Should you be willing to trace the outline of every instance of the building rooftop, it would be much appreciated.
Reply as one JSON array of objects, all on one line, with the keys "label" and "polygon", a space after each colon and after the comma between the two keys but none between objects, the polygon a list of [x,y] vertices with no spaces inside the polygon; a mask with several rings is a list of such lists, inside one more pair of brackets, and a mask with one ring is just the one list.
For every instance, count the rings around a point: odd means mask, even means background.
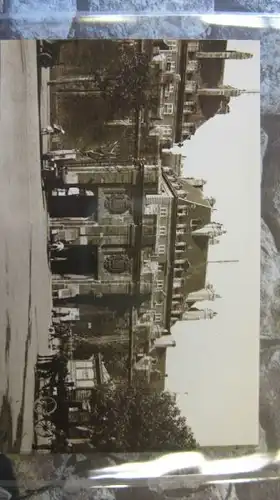
[{"label": "building rooftop", "polygon": [[200,205],[204,206],[208,208],[212,208],[209,202],[209,199],[205,197],[203,191],[197,187],[194,186],[189,183],[190,179],[189,179],[183,177],[179,178],[183,188],[187,195],[187,200]]}]

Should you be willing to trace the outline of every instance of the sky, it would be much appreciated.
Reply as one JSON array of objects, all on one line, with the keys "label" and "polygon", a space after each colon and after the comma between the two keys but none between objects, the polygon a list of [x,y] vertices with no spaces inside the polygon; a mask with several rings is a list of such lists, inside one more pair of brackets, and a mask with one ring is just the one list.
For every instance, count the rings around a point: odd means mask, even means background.
[{"label": "sky", "polygon": [[[207,282],[213,284],[216,292],[223,297],[213,302],[197,303],[199,308],[209,308],[219,313],[215,319],[175,323],[172,332],[177,346],[167,350],[167,370],[166,389],[177,393],[177,402],[201,446],[249,445],[258,443],[259,341],[260,267],[260,94],[247,94],[231,99],[229,115],[218,115],[200,127],[192,139],[185,145],[183,153],[186,157],[184,164],[184,175],[207,179],[205,194],[216,198],[217,211],[213,212],[213,220],[223,223],[228,233],[221,237],[220,244],[210,247],[209,260],[238,260],[238,263],[208,263]],[[260,46],[258,41],[229,41],[228,48],[253,53],[254,57],[248,60],[226,61],[224,83],[242,89],[259,89],[260,79]]]}]

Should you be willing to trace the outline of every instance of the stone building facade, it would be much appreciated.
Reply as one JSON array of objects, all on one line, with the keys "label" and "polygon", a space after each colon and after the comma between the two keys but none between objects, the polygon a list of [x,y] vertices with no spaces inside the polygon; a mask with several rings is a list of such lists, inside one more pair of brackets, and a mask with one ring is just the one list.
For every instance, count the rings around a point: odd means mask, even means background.
[{"label": "stone building facade", "polygon": [[[179,143],[190,138],[203,123],[217,114],[227,114],[230,110],[230,99],[239,95],[244,91],[223,85],[225,61],[230,59],[242,62],[251,57],[249,53],[227,50],[227,40],[145,40],[141,42],[132,40],[128,43],[139,50],[140,44],[142,53],[146,53],[150,61],[150,69],[152,80],[149,103],[141,112],[139,117],[140,141],[140,156],[145,158],[146,163],[156,163],[162,147],[170,148],[174,143]],[[128,115],[126,109],[124,116],[120,110],[117,119],[110,119],[101,127],[97,119],[94,128],[94,148],[98,139],[100,129],[109,152],[110,144],[116,143],[119,159],[124,160],[133,155],[133,139],[135,128],[135,114],[133,110]],[[61,58],[62,64],[52,69],[52,79],[77,76],[77,70],[84,74],[80,59],[80,52],[84,44],[88,44],[89,40],[78,40],[68,65],[69,43],[62,51]],[[66,108],[71,110],[71,92],[63,92],[52,86],[52,99],[53,119],[62,120]],[[79,98],[82,106],[83,97],[87,101],[87,107],[102,111],[104,104],[97,92],[86,91],[84,97],[80,94]],[[88,134],[88,123],[81,122],[83,130],[79,126],[77,113],[73,118],[70,112],[67,119],[68,126],[74,122],[81,135]],[[108,53],[113,53],[112,41],[109,41]],[[115,41],[116,46],[125,45],[127,41]],[[70,139],[77,144],[81,142],[81,137],[73,138]],[[67,136],[61,139],[67,142]],[[77,60],[75,64],[75,49]],[[67,66],[67,74],[64,73]]]},{"label": "stone building facade", "polygon": [[[119,139],[121,153],[113,157],[105,153],[100,160],[81,157],[74,161],[65,162],[63,178],[53,185],[48,201],[51,233],[64,244],[64,250],[53,256],[52,264],[54,306],[80,311],[74,330],[84,337],[91,337],[96,344],[115,342],[128,346],[129,365],[145,375],[156,389],[164,389],[166,349],[177,344],[171,335],[171,328],[177,321],[212,320],[216,315],[215,311],[204,309],[201,302],[220,298],[206,281],[207,263],[209,245],[217,243],[224,232],[222,225],[212,219],[215,200],[205,196],[203,191],[205,180],[183,176],[181,155],[172,154],[169,147],[191,137],[199,126],[217,113],[229,113],[230,98],[239,95],[242,91],[223,86],[224,61],[230,58],[247,59],[251,54],[227,51],[226,41],[182,41],[162,40],[153,42],[151,64],[156,70],[158,78],[152,107],[138,116],[138,124],[130,117],[107,124],[108,130],[114,130],[114,140],[125,136],[124,146]],[[138,145],[134,161],[135,133]]]},{"label": "stone building facade", "polygon": [[[53,186],[49,201],[50,224],[53,237],[64,243],[64,249],[53,256],[52,265],[54,306],[80,310],[74,331],[83,336],[96,337],[95,345],[100,345],[114,341],[130,346],[132,360],[137,355],[153,356],[162,366],[166,349],[176,344],[170,337],[171,328],[178,320],[211,319],[216,314],[194,308],[194,304],[208,297],[216,298],[213,290],[206,286],[207,251],[210,239],[224,232],[219,224],[211,222],[212,208],[210,201],[203,194],[203,180],[182,178],[179,158],[166,167],[164,160],[155,165],[147,165],[141,161],[112,166],[101,163],[70,161],[63,177],[64,194],[60,196],[61,180],[58,187]],[[163,380],[163,376],[156,363],[152,363],[152,372],[155,379]],[[75,194],[68,194],[75,189]]]},{"label": "stone building facade", "polygon": [[158,54],[154,59],[153,64],[159,64],[162,70],[161,108],[160,119],[151,133],[160,135],[162,143],[179,143],[191,137],[199,126],[218,113],[229,113],[230,98],[238,96],[244,91],[223,85],[224,64],[227,59],[245,60],[253,56],[249,53],[227,50],[227,41],[221,40],[187,40],[181,41],[165,40],[166,48],[158,43],[158,51],[162,58],[160,60]]}]

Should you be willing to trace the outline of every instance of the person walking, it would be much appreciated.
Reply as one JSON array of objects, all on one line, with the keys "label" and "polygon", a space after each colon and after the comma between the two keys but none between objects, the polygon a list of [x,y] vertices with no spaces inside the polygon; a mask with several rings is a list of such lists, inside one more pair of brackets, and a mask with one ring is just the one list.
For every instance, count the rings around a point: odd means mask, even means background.
[{"label": "person walking", "polygon": [[41,131],[42,135],[57,135],[61,134],[64,135],[65,133],[64,129],[59,125],[55,124],[51,125],[53,126],[49,125],[43,128],[42,129]]},{"label": "person walking", "polygon": [[50,247],[51,251],[58,252],[60,252],[64,250],[65,248],[65,244],[61,241],[56,241],[52,243],[51,242]]}]

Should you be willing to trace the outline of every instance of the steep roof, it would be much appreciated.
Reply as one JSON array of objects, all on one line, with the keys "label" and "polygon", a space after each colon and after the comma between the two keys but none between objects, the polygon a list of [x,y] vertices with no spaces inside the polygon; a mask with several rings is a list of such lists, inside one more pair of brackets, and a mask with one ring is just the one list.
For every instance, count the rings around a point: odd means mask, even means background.
[{"label": "steep roof", "polygon": [[[184,290],[184,298],[186,299],[187,295],[192,292],[197,291],[205,287],[207,270],[209,243],[208,237],[204,236],[198,236],[192,235],[191,226],[191,222],[189,219],[189,229],[187,237],[187,243],[189,244],[188,255],[188,259],[191,267],[186,271],[183,288]],[[211,220],[211,210],[210,205],[200,205],[199,215],[200,215],[204,225],[208,224]]]},{"label": "steep roof", "polygon": [[[225,65],[225,59],[209,59],[204,61],[200,60],[200,77],[202,82],[206,83],[208,87],[214,87],[219,86],[223,82]],[[227,40],[206,40],[200,42],[200,51],[207,52],[225,52],[227,49]]]},{"label": "steep roof", "polygon": [[[190,210],[186,223],[186,232],[180,236],[180,241],[184,240],[187,244],[187,249],[182,257],[189,265],[183,277],[183,283],[181,287],[182,299],[184,303],[188,294],[201,289],[205,287],[206,280],[208,253],[209,241],[208,237],[203,235],[195,236],[192,232],[192,223],[195,219],[199,220],[202,227],[208,224],[211,220],[212,211],[211,210],[211,205],[201,189],[192,185],[187,178],[179,178],[175,172],[168,172],[164,171],[164,176],[174,194],[177,198],[177,203],[196,206]],[[180,190],[184,191],[186,195],[181,197],[176,186],[178,183]],[[173,274],[172,285],[172,291],[175,278]],[[174,246],[176,241],[175,239]]]},{"label": "steep roof", "polygon": [[208,200],[205,196],[202,189],[198,189],[200,188],[194,186],[189,182],[187,178],[180,178],[180,181],[184,190],[186,193],[187,197],[187,201],[190,202],[196,203],[196,204],[211,208]]},{"label": "steep roof", "polygon": [[[200,87],[213,88],[219,87],[223,83],[225,66],[225,60],[222,58],[211,58],[207,59],[199,59],[199,71],[196,76],[197,82]],[[201,119],[195,118],[196,130],[204,123],[216,115],[219,111],[221,107],[221,103],[226,100],[225,97],[217,96],[198,96],[197,98],[202,115]],[[227,40],[201,40],[199,43],[199,51],[206,52],[223,52],[227,50]],[[183,113],[184,89],[185,80],[181,85],[183,94],[182,95],[181,109],[180,113]],[[193,121],[190,114],[189,121]],[[176,140],[180,140],[178,136]]]}]

